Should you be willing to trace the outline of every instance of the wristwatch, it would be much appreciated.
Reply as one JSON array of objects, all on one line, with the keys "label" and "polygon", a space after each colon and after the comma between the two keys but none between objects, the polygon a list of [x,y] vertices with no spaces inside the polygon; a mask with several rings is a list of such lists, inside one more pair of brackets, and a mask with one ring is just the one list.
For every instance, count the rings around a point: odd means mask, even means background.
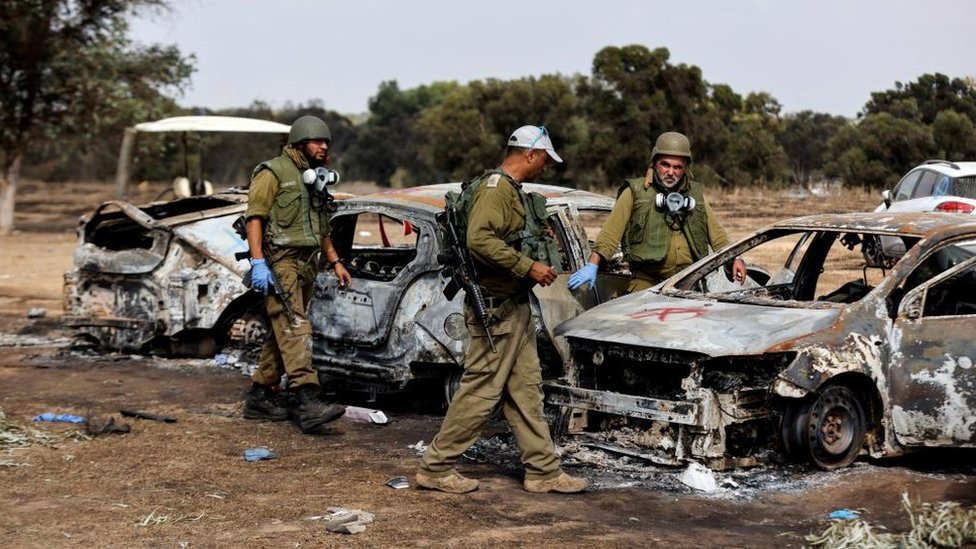
[{"label": "wristwatch", "polygon": [[342,262],[341,258],[335,258],[337,259],[328,262],[328,266],[330,269],[334,269],[337,264],[342,264]]}]

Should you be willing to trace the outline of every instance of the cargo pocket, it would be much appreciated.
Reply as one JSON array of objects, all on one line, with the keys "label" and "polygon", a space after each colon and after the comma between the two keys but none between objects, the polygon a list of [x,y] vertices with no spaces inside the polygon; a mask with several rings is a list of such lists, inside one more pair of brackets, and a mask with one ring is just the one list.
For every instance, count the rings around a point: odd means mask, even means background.
[{"label": "cargo pocket", "polygon": [[[515,317],[518,315],[510,314],[504,319],[495,321],[489,330],[493,337],[512,333],[517,328],[515,325]],[[472,310],[468,308],[465,312],[467,326],[469,333],[472,337],[486,337],[484,327]]]},{"label": "cargo pocket", "polygon": [[[631,245],[639,243],[643,241],[645,237],[645,228],[647,224],[647,219],[649,214],[642,216],[633,216],[632,214],[626,233],[626,241]],[[634,204],[634,212],[640,211],[640,200]]]},{"label": "cargo pocket", "polygon": [[292,187],[280,190],[275,200],[274,213],[275,211],[275,223],[280,227],[288,227],[294,224],[300,216],[302,191],[297,185]]}]

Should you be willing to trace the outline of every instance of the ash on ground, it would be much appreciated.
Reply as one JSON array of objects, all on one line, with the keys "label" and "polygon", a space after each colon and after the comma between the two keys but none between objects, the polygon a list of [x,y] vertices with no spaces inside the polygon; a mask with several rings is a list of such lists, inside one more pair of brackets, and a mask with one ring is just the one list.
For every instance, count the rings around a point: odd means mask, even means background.
[{"label": "ash on ground", "polygon": [[[584,477],[589,481],[591,490],[606,490],[630,488],[641,488],[678,494],[698,494],[703,497],[730,500],[752,500],[768,492],[801,491],[834,485],[859,476],[877,473],[886,468],[859,460],[847,468],[830,471],[823,471],[807,465],[772,462],[749,468],[734,469],[726,471],[709,471],[703,467],[692,467],[691,470],[703,470],[714,479],[715,490],[705,491],[693,488],[683,482],[682,477],[689,467],[689,463],[680,463],[673,466],[656,464],[649,459],[629,456],[594,447],[594,445],[612,444],[620,435],[612,432],[564,435],[555,442],[564,468],[571,474]],[[463,457],[463,461],[470,463],[488,463],[514,472],[521,470],[518,446],[511,432],[503,431],[481,438]],[[928,473],[935,478],[945,476],[940,473]],[[649,457],[649,450],[641,449],[633,453],[644,452]]]}]

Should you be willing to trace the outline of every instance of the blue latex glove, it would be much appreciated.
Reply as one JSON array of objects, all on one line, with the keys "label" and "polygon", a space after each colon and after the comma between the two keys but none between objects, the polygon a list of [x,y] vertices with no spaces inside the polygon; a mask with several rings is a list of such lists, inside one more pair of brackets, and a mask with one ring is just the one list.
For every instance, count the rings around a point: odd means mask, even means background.
[{"label": "blue latex glove", "polygon": [[262,293],[267,294],[270,281],[271,274],[265,259],[251,259],[251,286],[261,291]]},{"label": "blue latex glove", "polygon": [[580,287],[585,283],[589,283],[592,288],[595,285],[598,268],[594,263],[586,263],[584,266],[571,275],[568,281],[568,286],[572,291]]},{"label": "blue latex glove", "polygon": [[70,414],[56,414],[48,412],[35,416],[32,420],[36,422],[63,422],[80,424],[86,421],[84,417]]},{"label": "blue latex glove", "polygon": [[255,448],[249,448],[244,450],[244,459],[249,462],[254,461],[277,459],[277,455],[275,453],[264,447],[257,447]]}]

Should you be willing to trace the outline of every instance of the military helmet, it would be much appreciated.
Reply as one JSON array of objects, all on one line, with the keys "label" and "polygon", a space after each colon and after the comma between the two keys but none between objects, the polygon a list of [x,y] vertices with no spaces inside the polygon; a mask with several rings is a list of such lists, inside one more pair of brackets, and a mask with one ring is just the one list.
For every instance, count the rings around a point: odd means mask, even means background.
[{"label": "military helmet", "polygon": [[665,132],[658,137],[652,150],[652,163],[658,155],[666,155],[686,157],[690,165],[692,159],[692,155],[688,138],[683,134],[676,132]]},{"label": "military helmet", "polygon": [[305,140],[318,139],[323,139],[331,143],[331,133],[329,128],[326,123],[316,116],[308,115],[304,115],[295,120],[292,124],[288,137],[288,144],[294,144]]}]

